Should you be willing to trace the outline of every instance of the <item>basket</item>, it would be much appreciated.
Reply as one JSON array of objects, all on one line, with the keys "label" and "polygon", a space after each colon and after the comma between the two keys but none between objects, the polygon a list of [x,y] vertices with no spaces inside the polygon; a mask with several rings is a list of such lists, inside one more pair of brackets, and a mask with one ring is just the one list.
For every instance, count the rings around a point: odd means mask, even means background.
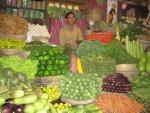
[{"label": "basket", "polygon": [[16,49],[3,49],[0,51],[6,55],[11,55],[15,54],[18,50]]},{"label": "basket", "polygon": [[59,76],[50,76],[48,77],[35,77],[34,81],[35,85],[39,86],[46,85],[55,85],[53,86],[58,85],[59,85]]},{"label": "basket", "polygon": [[136,70],[136,64],[118,64],[120,65],[116,65],[116,71],[119,72],[117,71],[130,72]]},{"label": "basket", "polygon": [[4,34],[0,34],[0,38],[17,38],[15,39],[25,40],[26,39],[26,35],[10,35]]},{"label": "basket", "polygon": [[61,97],[61,101],[64,102],[68,103],[72,105],[84,105],[89,104],[95,102],[95,99],[82,100],[78,101],[80,100],[77,101],[77,100],[68,99],[64,97]]},{"label": "basket", "polygon": [[40,41],[44,43],[49,44],[49,37],[39,36],[33,36],[32,39],[36,41]]},{"label": "basket", "polygon": [[17,55],[24,59],[28,59],[27,58],[30,54],[31,53],[20,49],[2,49],[1,51],[4,55],[8,56],[6,55],[10,56],[8,55]]},{"label": "basket", "polygon": [[122,73],[123,74],[128,78],[134,77],[135,76],[139,74],[139,72],[137,71],[117,71],[117,73]]}]

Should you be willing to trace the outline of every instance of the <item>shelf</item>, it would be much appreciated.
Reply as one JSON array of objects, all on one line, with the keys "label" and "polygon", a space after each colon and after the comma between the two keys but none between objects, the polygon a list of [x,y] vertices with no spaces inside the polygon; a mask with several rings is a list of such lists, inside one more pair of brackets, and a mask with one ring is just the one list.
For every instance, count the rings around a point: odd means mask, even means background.
[{"label": "shelf", "polygon": [[22,0],[18,0],[9,2],[8,0],[5,0],[5,13],[12,14],[22,17],[26,18],[27,20],[40,19],[42,20],[43,19],[46,17],[47,7],[47,1],[49,0],[37,0],[39,1],[35,0],[37,1],[33,0],[32,1],[26,0],[27,1]]},{"label": "shelf", "polygon": [[20,7],[12,6],[5,6],[8,7],[18,9],[23,9],[34,10],[45,11],[44,9],[36,9],[24,7]]}]

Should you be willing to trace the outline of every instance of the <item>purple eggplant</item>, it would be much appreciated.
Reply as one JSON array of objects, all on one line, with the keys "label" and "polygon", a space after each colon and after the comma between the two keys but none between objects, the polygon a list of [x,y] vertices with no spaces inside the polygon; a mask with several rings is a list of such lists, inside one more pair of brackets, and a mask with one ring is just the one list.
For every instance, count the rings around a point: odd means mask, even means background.
[{"label": "purple eggplant", "polygon": [[3,105],[2,108],[2,113],[13,113],[14,105],[10,103],[7,103]]},{"label": "purple eggplant", "polygon": [[22,105],[16,105],[14,108],[14,112],[17,113],[23,113],[24,106]]}]

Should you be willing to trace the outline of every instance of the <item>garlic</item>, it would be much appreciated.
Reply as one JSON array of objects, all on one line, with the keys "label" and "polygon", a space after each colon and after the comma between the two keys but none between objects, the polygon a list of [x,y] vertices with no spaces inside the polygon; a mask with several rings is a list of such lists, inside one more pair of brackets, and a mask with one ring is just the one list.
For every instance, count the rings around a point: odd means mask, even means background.
[{"label": "garlic", "polygon": [[49,3],[48,7],[49,6],[50,7],[54,7],[54,4],[53,3]]},{"label": "garlic", "polygon": [[70,5],[68,5],[67,8],[71,10],[74,8]]},{"label": "garlic", "polygon": [[59,3],[55,3],[55,7],[60,8],[60,4]]},{"label": "garlic", "polygon": [[74,6],[74,10],[77,10],[78,12],[79,8],[78,6]]}]

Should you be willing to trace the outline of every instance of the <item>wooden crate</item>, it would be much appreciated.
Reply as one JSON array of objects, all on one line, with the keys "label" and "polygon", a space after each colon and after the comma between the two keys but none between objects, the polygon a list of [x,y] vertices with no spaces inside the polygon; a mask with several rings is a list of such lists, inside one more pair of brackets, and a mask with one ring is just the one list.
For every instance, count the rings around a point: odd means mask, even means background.
[{"label": "wooden crate", "polygon": [[85,105],[95,102],[95,99],[81,100],[76,101],[78,100],[76,100],[68,99],[64,97],[61,97],[61,101],[67,103],[71,104],[72,105]]},{"label": "wooden crate", "polygon": [[51,76],[47,77],[35,77],[34,81],[35,85],[41,86],[44,85],[59,85],[59,76]]},{"label": "wooden crate", "polygon": [[26,40],[26,35],[10,35],[4,34],[0,34],[0,38],[14,38],[22,40]]}]

